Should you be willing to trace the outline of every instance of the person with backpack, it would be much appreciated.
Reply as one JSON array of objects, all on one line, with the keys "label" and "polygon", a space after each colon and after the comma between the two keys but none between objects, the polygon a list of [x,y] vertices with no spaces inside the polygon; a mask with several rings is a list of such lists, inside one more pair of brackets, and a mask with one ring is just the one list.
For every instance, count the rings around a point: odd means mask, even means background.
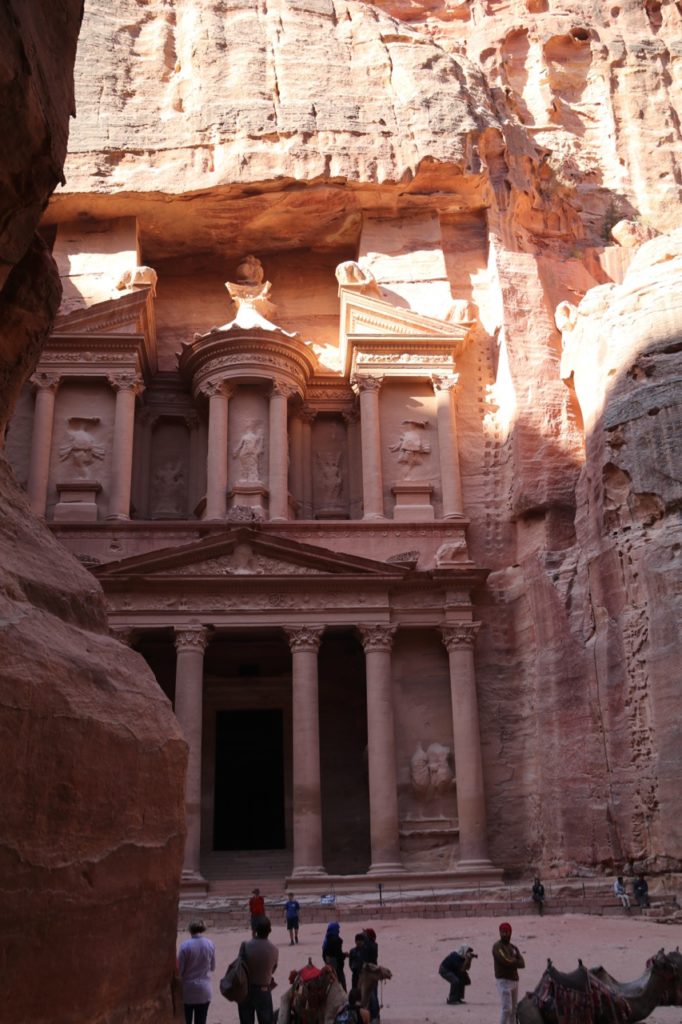
[{"label": "person with backpack", "polygon": [[203,935],[206,929],[203,921],[196,921],[189,925],[190,939],[182,943],[178,955],[178,975],[181,983],[185,1020],[186,1024],[206,1024],[208,1010],[212,995],[210,975],[215,969],[215,945]]},{"label": "person with backpack", "polygon": [[245,943],[240,951],[246,966],[249,982],[247,998],[237,1004],[240,1024],[254,1024],[255,1019],[261,1024],[273,1024],[273,1015],[272,990],[275,986],[273,976],[278,964],[278,949],[269,940],[271,925],[268,917],[262,917],[255,925],[256,937]]}]

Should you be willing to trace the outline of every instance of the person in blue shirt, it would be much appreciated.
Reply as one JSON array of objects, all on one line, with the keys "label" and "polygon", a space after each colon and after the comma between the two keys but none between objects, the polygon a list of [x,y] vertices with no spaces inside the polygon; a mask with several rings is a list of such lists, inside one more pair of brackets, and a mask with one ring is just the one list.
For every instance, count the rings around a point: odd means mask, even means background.
[{"label": "person in blue shirt", "polygon": [[298,944],[299,918],[300,905],[294,898],[294,894],[289,891],[287,901],[284,908],[286,927],[289,933],[290,939],[290,945]]}]

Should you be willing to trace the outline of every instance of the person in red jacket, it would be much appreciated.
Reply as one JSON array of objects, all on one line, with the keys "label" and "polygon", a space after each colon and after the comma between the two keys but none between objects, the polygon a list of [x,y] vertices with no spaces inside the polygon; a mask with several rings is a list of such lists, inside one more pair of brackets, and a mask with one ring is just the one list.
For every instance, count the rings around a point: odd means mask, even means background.
[{"label": "person in red jacket", "polygon": [[253,939],[256,935],[256,928],[259,922],[266,917],[264,898],[261,896],[259,888],[254,888],[249,901],[250,925]]}]

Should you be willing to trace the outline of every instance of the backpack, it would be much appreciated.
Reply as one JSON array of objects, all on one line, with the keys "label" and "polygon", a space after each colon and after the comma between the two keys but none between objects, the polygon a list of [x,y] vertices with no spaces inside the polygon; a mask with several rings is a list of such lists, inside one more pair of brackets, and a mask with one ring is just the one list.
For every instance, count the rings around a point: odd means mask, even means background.
[{"label": "backpack", "polygon": [[241,1003],[245,1001],[248,995],[249,987],[249,976],[248,967],[245,957],[245,943],[241,943],[237,958],[227,967],[224,977],[220,980],[219,987],[223,997],[232,1002]]}]

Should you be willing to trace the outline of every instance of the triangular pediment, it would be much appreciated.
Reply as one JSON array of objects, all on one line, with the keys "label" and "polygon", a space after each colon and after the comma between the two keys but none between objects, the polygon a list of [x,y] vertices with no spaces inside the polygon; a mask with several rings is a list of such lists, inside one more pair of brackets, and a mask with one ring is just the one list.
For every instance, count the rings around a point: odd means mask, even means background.
[{"label": "triangular pediment", "polygon": [[257,529],[241,527],[227,530],[218,537],[212,537],[174,548],[168,548],[100,565],[93,571],[103,582],[132,577],[163,580],[180,579],[186,582],[228,579],[237,580],[305,577],[309,578],[338,576],[371,578],[402,577],[407,572],[404,567],[336,552],[284,538],[271,536]]},{"label": "triangular pediment", "polygon": [[143,333],[149,324],[153,303],[153,292],[151,286],[137,288],[134,290],[95,304],[75,310],[57,318],[53,330],[53,336],[81,334],[85,335],[133,332]]},{"label": "triangular pediment", "polygon": [[391,304],[376,296],[355,293],[342,293],[342,323],[346,337],[350,340],[354,337],[385,339],[441,340],[456,343],[465,341],[473,324],[471,321],[451,322],[429,317]]}]

